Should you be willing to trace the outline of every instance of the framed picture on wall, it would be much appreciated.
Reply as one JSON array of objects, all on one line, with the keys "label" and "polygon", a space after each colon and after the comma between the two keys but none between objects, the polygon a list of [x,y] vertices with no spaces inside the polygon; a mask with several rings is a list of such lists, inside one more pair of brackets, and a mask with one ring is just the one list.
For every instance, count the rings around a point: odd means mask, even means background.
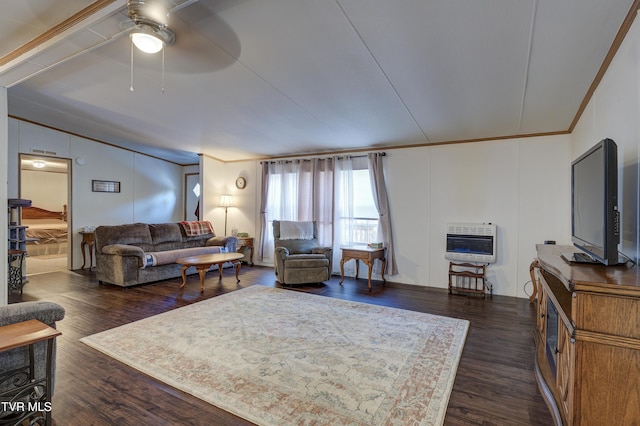
[{"label": "framed picture on wall", "polygon": [[120,193],[120,183],[121,182],[117,181],[92,180],[92,192],[103,192],[116,193]]}]

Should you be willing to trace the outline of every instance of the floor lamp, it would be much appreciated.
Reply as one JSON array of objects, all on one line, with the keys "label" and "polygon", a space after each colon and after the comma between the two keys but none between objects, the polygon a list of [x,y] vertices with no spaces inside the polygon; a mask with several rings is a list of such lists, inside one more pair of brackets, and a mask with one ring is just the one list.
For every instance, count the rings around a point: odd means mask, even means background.
[{"label": "floor lamp", "polygon": [[232,207],[233,205],[233,200],[231,195],[221,195],[220,199],[219,206],[225,208],[225,229],[224,234],[226,237],[227,233],[227,219],[228,207]]}]

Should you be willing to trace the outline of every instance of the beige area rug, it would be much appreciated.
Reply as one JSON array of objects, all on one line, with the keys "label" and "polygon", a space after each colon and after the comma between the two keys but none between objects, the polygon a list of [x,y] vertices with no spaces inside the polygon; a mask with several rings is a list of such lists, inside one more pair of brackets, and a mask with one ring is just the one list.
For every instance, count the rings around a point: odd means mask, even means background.
[{"label": "beige area rug", "polygon": [[81,341],[159,380],[259,425],[442,425],[469,325],[468,321],[260,286],[253,286],[83,338]]}]

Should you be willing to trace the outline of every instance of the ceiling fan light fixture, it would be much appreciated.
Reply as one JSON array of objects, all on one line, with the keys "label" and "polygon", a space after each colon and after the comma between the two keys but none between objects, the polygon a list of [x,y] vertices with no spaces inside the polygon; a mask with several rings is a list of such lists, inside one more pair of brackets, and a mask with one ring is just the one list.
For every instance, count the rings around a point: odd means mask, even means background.
[{"label": "ceiling fan light fixture", "polygon": [[134,25],[129,35],[131,40],[131,82],[130,91],[134,92],[134,45],[141,51],[149,54],[153,54],[162,51],[162,91],[164,94],[164,47],[175,42],[175,34],[168,26],[168,11],[166,2],[163,0],[127,0],[128,15]]},{"label": "ceiling fan light fixture", "polygon": [[175,40],[175,33],[168,26],[168,11],[164,2],[157,0],[128,0],[127,4],[128,8],[129,16],[135,25],[130,37],[134,45],[141,51],[152,54],[160,51],[165,46],[173,44]]},{"label": "ceiling fan light fixture", "polygon": [[154,54],[158,52],[162,49],[164,45],[164,41],[154,34],[149,33],[144,31],[135,31],[130,34],[130,37],[134,45],[140,50],[145,53]]}]

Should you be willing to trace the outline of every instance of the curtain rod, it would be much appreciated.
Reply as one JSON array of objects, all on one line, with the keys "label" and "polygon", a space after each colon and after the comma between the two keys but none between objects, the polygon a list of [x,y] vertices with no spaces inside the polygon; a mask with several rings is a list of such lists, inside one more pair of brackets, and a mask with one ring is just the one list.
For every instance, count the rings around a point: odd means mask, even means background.
[{"label": "curtain rod", "polygon": [[[364,155],[341,156],[330,157],[318,158],[321,159],[335,159],[333,158],[342,159],[347,157],[352,158],[360,158],[369,156],[366,154],[362,154]],[[260,164],[269,163],[274,163],[277,161],[273,160],[269,160],[271,161],[260,161]],[[386,156],[386,152],[382,151],[383,152],[375,152],[377,153],[381,156]],[[308,162],[312,160],[313,159],[305,158],[300,160],[303,161]],[[295,161],[293,160],[281,160],[287,163]]]}]

